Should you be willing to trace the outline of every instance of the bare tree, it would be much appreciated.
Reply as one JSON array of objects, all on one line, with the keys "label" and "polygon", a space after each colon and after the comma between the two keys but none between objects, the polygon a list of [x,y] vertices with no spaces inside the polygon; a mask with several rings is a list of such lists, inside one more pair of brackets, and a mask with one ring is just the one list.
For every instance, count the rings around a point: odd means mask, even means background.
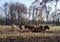
[{"label": "bare tree", "polygon": [[[9,13],[11,16],[11,23],[13,24],[15,20],[16,22],[17,16],[18,18],[18,23],[19,25],[22,21],[21,22],[23,15],[26,15],[27,9],[25,4],[23,4],[16,2],[18,3],[8,3],[10,4],[9,7]],[[19,24],[19,22],[20,22],[20,23]]]},{"label": "bare tree", "polygon": [[16,18],[15,9],[15,3],[10,3],[9,10],[9,12],[11,16],[11,23],[13,24]]},{"label": "bare tree", "polygon": [[6,17],[5,21],[6,19],[6,23],[4,24],[7,24],[8,14],[8,10],[7,9],[8,5],[7,1],[5,4],[4,2],[4,12]]},{"label": "bare tree", "polygon": [[[27,9],[25,4],[21,4],[21,3],[20,4],[19,3],[16,3],[16,10],[18,14],[18,22],[19,24],[22,23],[22,19],[23,17],[21,17],[27,13]],[[20,23],[19,22],[20,22]]]}]

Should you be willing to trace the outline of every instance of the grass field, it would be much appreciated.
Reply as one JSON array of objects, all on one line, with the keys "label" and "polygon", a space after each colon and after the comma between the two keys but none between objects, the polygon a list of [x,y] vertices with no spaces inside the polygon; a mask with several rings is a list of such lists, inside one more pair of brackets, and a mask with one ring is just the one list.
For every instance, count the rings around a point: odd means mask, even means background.
[{"label": "grass field", "polygon": [[60,30],[60,26],[51,26],[50,30]]},{"label": "grass field", "polygon": [[[2,26],[0,25],[0,31],[3,31],[3,33],[2,34],[0,34],[0,38],[6,37],[6,36],[22,36],[22,37],[35,36],[36,37],[36,36],[60,36],[60,26],[52,26],[50,27],[50,30],[44,33],[39,32],[39,33],[30,33],[30,32],[27,32],[27,33],[20,33],[20,32],[8,32],[9,30],[12,30],[12,27],[11,26]],[[51,31],[55,32],[55,33],[52,33]],[[59,32],[58,34],[57,32]],[[56,31],[57,31],[57,32]],[[48,32],[48,33],[47,33]],[[51,33],[50,32],[51,32]]]},{"label": "grass field", "polygon": [[[1,26],[0,24],[0,31],[3,31],[3,33],[0,33],[0,42],[12,42],[10,41],[15,42],[60,42],[60,26],[51,26],[49,31],[48,29],[45,33],[38,32],[40,33],[35,33],[29,32],[23,33],[15,31],[13,32],[9,32],[7,31],[12,30],[12,27],[10,26]],[[56,33],[56,31],[57,31],[57,32]],[[48,33],[47,34],[47,32],[48,32]],[[59,32],[59,33],[58,34],[58,32]],[[2,38],[3,38],[3,39],[2,40]],[[13,39],[14,39],[14,40],[13,41]]]}]

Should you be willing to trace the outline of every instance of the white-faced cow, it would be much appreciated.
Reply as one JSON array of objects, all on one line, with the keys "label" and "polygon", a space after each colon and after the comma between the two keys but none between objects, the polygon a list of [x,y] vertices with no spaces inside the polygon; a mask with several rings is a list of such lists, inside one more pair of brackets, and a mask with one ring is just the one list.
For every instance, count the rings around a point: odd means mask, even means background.
[{"label": "white-faced cow", "polygon": [[13,23],[12,28],[14,31],[20,31],[20,28],[14,24]]}]

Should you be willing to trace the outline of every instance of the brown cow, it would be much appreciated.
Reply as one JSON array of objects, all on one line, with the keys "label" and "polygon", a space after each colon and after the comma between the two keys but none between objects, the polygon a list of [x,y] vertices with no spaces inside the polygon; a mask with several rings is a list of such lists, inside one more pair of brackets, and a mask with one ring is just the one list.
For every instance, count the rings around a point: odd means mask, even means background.
[{"label": "brown cow", "polygon": [[30,33],[31,32],[34,30],[35,26],[25,26],[25,29],[29,29]]},{"label": "brown cow", "polygon": [[19,25],[19,28],[22,29],[22,25]]},{"label": "brown cow", "polygon": [[42,25],[41,26],[37,26],[39,27],[34,28],[33,32],[46,32],[44,31],[48,29],[49,31],[50,27],[49,25],[44,25],[46,26]]},{"label": "brown cow", "polygon": [[35,28],[34,28],[33,32],[42,32],[43,30],[43,26],[39,26]]},{"label": "brown cow", "polygon": [[25,29],[29,29],[30,32],[41,32],[43,30],[43,26],[39,26],[37,27],[34,25],[30,26],[25,26]]},{"label": "brown cow", "polygon": [[49,25],[45,25],[44,28],[44,30],[47,30],[48,29],[49,31],[50,27]]}]

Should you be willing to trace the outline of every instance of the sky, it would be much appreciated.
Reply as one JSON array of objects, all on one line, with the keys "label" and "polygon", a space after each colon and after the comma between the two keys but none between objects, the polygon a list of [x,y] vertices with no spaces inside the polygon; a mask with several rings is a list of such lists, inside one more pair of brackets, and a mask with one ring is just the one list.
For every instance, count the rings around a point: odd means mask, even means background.
[{"label": "sky", "polygon": [[[28,8],[34,0],[0,0],[0,6],[2,6],[5,2],[9,2],[7,3],[11,2],[15,2],[24,3]],[[54,8],[54,5],[51,5],[51,3],[55,3],[56,2],[51,2],[47,5],[50,6],[52,6]],[[60,2],[59,0],[57,8],[58,7],[59,7],[58,10],[60,7],[60,3],[59,5]],[[54,11],[54,9],[52,10]]]},{"label": "sky", "polygon": [[[33,0],[0,0],[0,7],[6,2],[10,3],[11,2],[17,2],[25,4],[27,7],[28,9],[29,7],[32,3],[33,2],[35,1]],[[51,13],[55,11],[55,6],[56,2],[54,0],[53,2],[47,3],[47,8],[48,6],[51,7],[51,12],[49,13]],[[59,9],[60,11],[60,0],[59,0],[57,5],[57,9]],[[49,11],[49,8],[48,9]]]},{"label": "sky", "polygon": [[0,0],[0,6],[2,6],[5,2],[9,2],[7,3],[11,2],[15,2],[24,3],[28,8],[34,0]]},{"label": "sky", "polygon": [[[7,3],[13,2],[17,2],[25,4],[27,7],[28,9],[29,7],[34,0],[0,0],[0,7],[2,7],[5,2],[9,2]],[[3,11],[0,11],[0,15],[2,15],[3,13]],[[0,10],[1,10],[1,9],[0,8]],[[4,16],[5,16],[6,15],[4,15]]]}]

